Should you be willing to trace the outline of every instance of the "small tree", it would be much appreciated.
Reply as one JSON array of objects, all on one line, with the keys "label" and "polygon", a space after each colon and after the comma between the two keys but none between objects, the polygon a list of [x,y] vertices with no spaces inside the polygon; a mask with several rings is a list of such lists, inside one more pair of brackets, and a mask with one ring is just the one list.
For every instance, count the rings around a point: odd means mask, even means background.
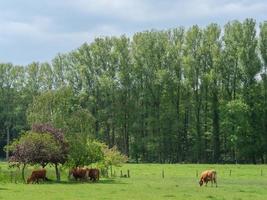
[{"label": "small tree", "polygon": [[60,149],[58,144],[50,134],[41,134],[33,132],[27,132],[24,134],[18,139],[14,141],[8,146],[7,145],[7,150],[11,151],[12,155],[9,160],[9,162],[14,163],[18,163],[18,164],[23,166],[22,169],[22,178],[25,182],[25,175],[24,173],[26,165],[29,164],[33,165],[35,164],[39,164],[43,167],[45,167],[51,160],[54,156],[60,153]]},{"label": "small tree", "polygon": [[81,134],[76,134],[70,138],[69,137],[70,150],[67,165],[71,167],[73,167],[86,166],[99,161],[103,160],[104,156],[103,152],[102,151],[102,144],[94,140],[89,139],[88,137]]},{"label": "small tree", "polygon": [[113,146],[112,148],[108,148],[108,146],[104,144],[102,144],[102,150],[104,154],[104,157],[103,164],[107,172],[110,168],[111,174],[112,177],[112,166],[121,166],[121,164],[126,162],[128,161],[128,157],[122,154],[117,148],[117,146]]},{"label": "small tree", "polygon": [[248,137],[249,131],[249,124],[248,117],[249,109],[248,105],[241,100],[237,99],[238,100],[233,100],[227,103],[224,108],[222,113],[224,117],[222,121],[222,130],[226,132],[229,139],[229,144],[227,144],[231,147],[233,156],[234,157],[236,163],[239,159],[241,159],[248,155],[252,151],[255,146],[253,146],[249,145]]},{"label": "small tree", "polygon": [[50,163],[54,164],[55,168],[57,181],[60,181],[60,173],[58,167],[59,164],[63,164],[67,161],[69,148],[67,141],[64,136],[64,133],[59,129],[54,128],[51,124],[35,124],[32,126],[32,130],[41,134],[45,134],[47,133],[53,136],[53,137],[57,144],[59,151],[55,152],[52,153],[54,154],[51,154],[49,162]]}]

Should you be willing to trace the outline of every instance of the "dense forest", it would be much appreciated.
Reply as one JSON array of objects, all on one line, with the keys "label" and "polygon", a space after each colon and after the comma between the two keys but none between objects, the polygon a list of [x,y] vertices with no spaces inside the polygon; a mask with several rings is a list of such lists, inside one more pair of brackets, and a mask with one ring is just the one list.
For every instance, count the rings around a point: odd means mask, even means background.
[{"label": "dense forest", "polygon": [[86,43],[69,53],[57,55],[50,63],[43,63],[35,62],[25,66],[17,66],[10,63],[0,63],[0,157],[5,158],[4,146],[18,136],[22,132],[30,129],[34,122],[50,123],[70,134],[86,132],[91,137],[106,143],[110,147],[115,145],[134,162],[187,163],[267,163],[267,22],[263,22],[259,25],[252,19],[247,19],[242,22],[236,21],[229,22],[223,28],[216,24],[211,24],[205,27],[193,26],[187,29],[181,27],[162,31],[154,30],[137,33],[130,37],[125,36],[117,37],[105,37],[97,38],[90,44]]}]

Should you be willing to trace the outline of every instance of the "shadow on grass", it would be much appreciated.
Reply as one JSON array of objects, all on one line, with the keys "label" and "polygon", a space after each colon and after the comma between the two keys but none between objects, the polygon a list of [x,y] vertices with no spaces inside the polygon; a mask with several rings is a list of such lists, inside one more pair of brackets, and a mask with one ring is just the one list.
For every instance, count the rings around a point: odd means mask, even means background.
[{"label": "shadow on grass", "polygon": [[9,190],[6,188],[0,188],[0,192],[2,190]]},{"label": "shadow on grass", "polygon": [[117,180],[111,179],[106,179],[102,180],[104,179],[97,181],[96,182],[88,181],[74,181],[76,180],[62,181],[58,182],[53,180],[44,182],[40,183],[42,184],[63,184],[68,185],[85,184],[91,185],[98,184],[128,184]]}]

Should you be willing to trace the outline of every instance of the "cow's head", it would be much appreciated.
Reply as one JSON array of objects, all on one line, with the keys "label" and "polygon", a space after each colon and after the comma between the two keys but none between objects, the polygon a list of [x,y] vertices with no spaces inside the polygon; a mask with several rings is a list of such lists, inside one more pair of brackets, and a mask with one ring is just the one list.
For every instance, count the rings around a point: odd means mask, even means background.
[{"label": "cow's head", "polygon": [[199,185],[202,186],[203,185],[203,181],[202,178],[199,182]]}]

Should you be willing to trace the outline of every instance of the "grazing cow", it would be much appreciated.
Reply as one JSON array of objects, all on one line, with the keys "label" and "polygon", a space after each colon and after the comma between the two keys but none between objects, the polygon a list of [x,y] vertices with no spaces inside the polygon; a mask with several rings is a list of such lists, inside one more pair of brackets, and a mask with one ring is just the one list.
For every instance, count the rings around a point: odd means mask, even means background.
[{"label": "grazing cow", "polygon": [[28,185],[30,183],[39,183],[39,179],[42,179],[43,181],[48,180],[46,177],[46,170],[44,169],[39,169],[41,170],[36,170],[32,171],[31,175],[27,180]]},{"label": "grazing cow", "polygon": [[74,168],[70,170],[69,174],[70,175],[68,176],[73,175],[74,179],[77,181],[78,179],[81,180],[87,179],[88,175],[88,173],[87,169],[81,168],[77,167],[79,168]]},{"label": "grazing cow", "polygon": [[200,186],[202,186],[204,182],[205,183],[207,187],[207,184],[210,180],[213,187],[213,183],[215,183],[217,188],[217,180],[216,171],[214,170],[207,170],[205,171],[201,173],[201,177],[199,182]]},{"label": "grazing cow", "polygon": [[92,180],[94,182],[98,180],[99,180],[99,176],[100,172],[99,169],[94,168],[92,169],[88,169],[87,167],[88,173],[89,171],[88,176],[89,180]]}]

